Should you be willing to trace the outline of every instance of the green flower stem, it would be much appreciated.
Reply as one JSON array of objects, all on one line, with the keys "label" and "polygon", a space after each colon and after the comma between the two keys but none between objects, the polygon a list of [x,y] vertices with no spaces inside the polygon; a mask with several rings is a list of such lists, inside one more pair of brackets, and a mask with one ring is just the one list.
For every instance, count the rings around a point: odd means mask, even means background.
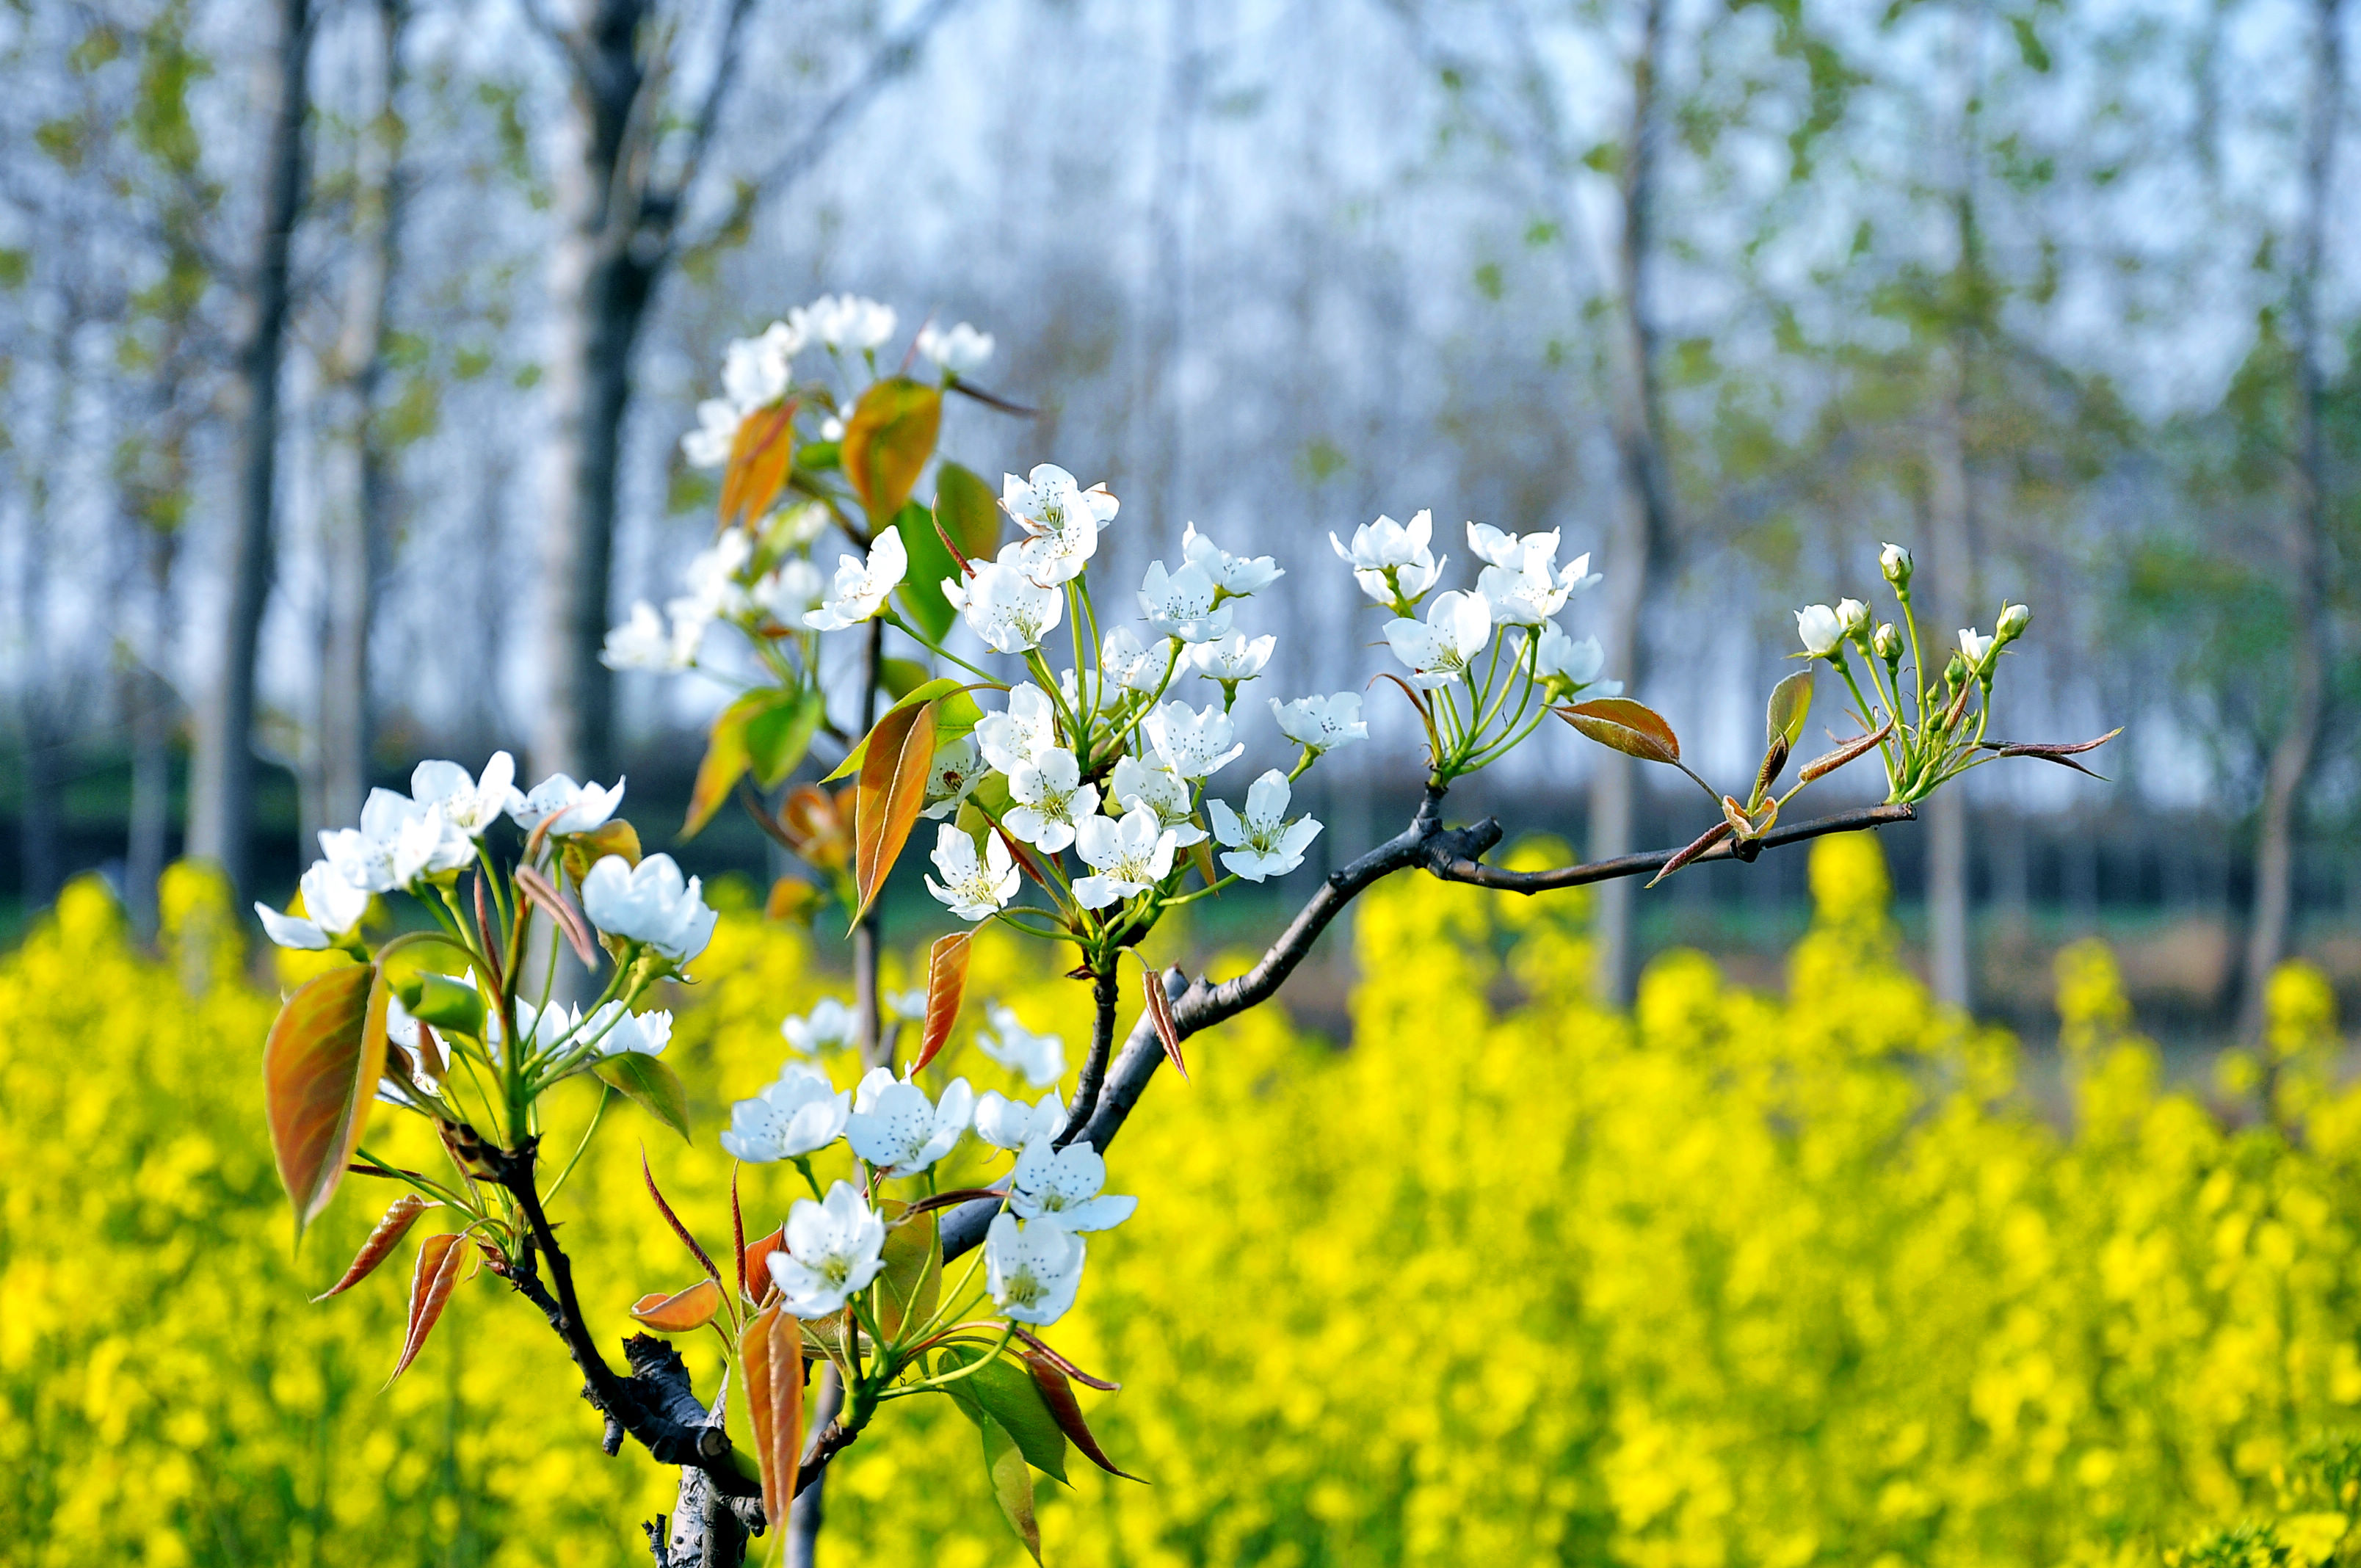
[{"label": "green flower stem", "polygon": [[544,1201],[554,1200],[585,1153],[602,1119],[609,1102],[615,1096],[612,1087],[601,1080],[601,1093],[598,1102],[577,1148],[544,1196]]},{"label": "green flower stem", "polygon": [[410,1185],[423,1193],[468,1214],[481,1218],[483,1213],[478,1206],[452,1190],[421,1174],[395,1167],[374,1154],[364,1146],[356,1147],[356,1159],[365,1165],[375,1174]]}]

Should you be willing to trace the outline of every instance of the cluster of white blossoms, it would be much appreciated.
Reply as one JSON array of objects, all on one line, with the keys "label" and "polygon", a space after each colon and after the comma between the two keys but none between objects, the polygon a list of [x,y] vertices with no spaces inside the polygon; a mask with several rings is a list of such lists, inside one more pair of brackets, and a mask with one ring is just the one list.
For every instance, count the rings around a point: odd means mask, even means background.
[{"label": "cluster of white blossoms", "polygon": [[[1055,1090],[1030,1107],[989,1091],[979,1099],[964,1078],[954,1078],[936,1095],[888,1068],[873,1069],[853,1089],[838,1089],[823,1068],[791,1058],[775,1082],[733,1106],[722,1147],[744,1163],[795,1162],[820,1193],[808,1162],[841,1139],[857,1163],[861,1184],[835,1181],[822,1197],[795,1202],[785,1227],[785,1244],[767,1262],[787,1311],[806,1319],[830,1316],[870,1283],[879,1270],[886,1226],[869,1196],[882,1181],[922,1178],[956,1155],[971,1133],[993,1148],[1016,1152],[1015,1165],[990,1189],[1003,1200],[983,1243],[988,1291],[1003,1316],[1036,1327],[1055,1322],[1073,1302],[1085,1259],[1084,1234],[1109,1230],[1131,1217],[1137,1200],[1104,1193],[1105,1163],[1086,1140],[1057,1146],[1067,1121]],[[996,1060],[1014,1048],[1031,1069],[1044,1042],[1025,1033],[1006,1008],[994,1008]]]},{"label": "cluster of white blossoms", "polygon": [[[324,830],[318,835],[323,855],[299,880],[302,914],[286,914],[258,902],[254,909],[274,944],[313,951],[350,945],[374,895],[402,890],[423,898],[431,884],[447,882],[480,858],[479,839],[504,816],[524,831],[544,839],[591,833],[608,822],[622,800],[624,782],[607,787],[555,773],[526,793],[513,787],[513,758],[505,751],[495,752],[478,777],[451,761],[423,761],[413,771],[411,794],[376,787],[367,798],[357,828]],[[702,901],[700,879],[684,877],[671,856],[656,853],[633,863],[620,855],[605,855],[591,865],[582,883],[584,912],[598,931],[648,947],[678,966],[691,960],[708,946],[717,916]]]},{"label": "cluster of white blossoms", "polygon": [[[708,630],[717,621],[734,624],[755,640],[851,626],[873,615],[907,568],[903,542],[890,527],[875,543],[872,560],[830,581],[808,552],[829,525],[829,510],[817,501],[795,500],[783,505],[750,530],[729,529],[690,560],[683,574],[684,590],[662,608],[642,599],[607,637],[601,661],[615,670],[674,674],[697,666]],[[863,297],[842,293],[795,308],[757,335],[731,342],[724,352],[721,396],[697,405],[698,427],[682,437],[683,456],[694,467],[726,466],[748,416],[811,395],[822,440],[834,441],[843,433],[825,388],[797,381],[794,362],[807,351],[824,351],[832,360],[849,352],[867,362],[894,336],[899,317],[892,307]],[[937,366],[947,384],[978,372],[994,353],[994,337],[963,322],[945,330],[928,322],[917,334],[916,352]]]}]

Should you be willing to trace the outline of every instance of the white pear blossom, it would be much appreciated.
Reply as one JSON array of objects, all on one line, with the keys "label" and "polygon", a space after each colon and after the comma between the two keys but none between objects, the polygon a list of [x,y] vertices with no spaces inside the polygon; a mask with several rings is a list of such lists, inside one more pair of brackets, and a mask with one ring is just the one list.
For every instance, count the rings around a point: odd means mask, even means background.
[{"label": "white pear blossom", "polygon": [[1176,701],[1165,703],[1148,715],[1143,723],[1144,733],[1168,769],[1185,779],[1202,779],[1213,773],[1242,753],[1244,746],[1235,742],[1235,727],[1231,716],[1213,704],[1193,712],[1185,703]]},{"label": "white pear blossom", "polygon": [[1554,623],[1543,625],[1535,652],[1536,674],[1549,688],[1553,701],[1598,685],[1606,695],[1620,695],[1621,682],[1598,682],[1605,660],[1604,650],[1594,636],[1575,641]]},{"label": "white pear blossom", "polygon": [[1136,1197],[1100,1195],[1105,1180],[1105,1164],[1089,1142],[1078,1142],[1055,1149],[1050,1139],[1041,1138],[1027,1144],[1015,1164],[1010,1185],[1010,1207],[1018,1216],[1029,1221],[1049,1216],[1068,1230],[1076,1233],[1109,1230],[1131,1217],[1138,1203]]},{"label": "white pear blossom", "polygon": [[841,556],[826,603],[804,616],[804,625],[815,630],[836,630],[867,621],[878,612],[889,594],[904,580],[908,565],[906,551],[896,526],[888,526],[875,536],[865,561],[848,554]]},{"label": "white pear blossom", "polygon": [[1910,552],[1905,547],[1890,543],[1882,544],[1880,558],[1881,572],[1887,581],[1898,587],[1905,587],[1914,571],[1914,562]]},{"label": "white pear blossom", "polygon": [[906,1021],[919,1021],[924,1018],[927,1007],[927,993],[922,988],[899,991],[881,991],[881,1002],[887,1015]]},{"label": "white pear blossom", "polygon": [[1160,560],[1148,565],[1138,598],[1144,618],[1158,635],[1193,643],[1216,641],[1230,635],[1231,611],[1227,606],[1215,607],[1217,592],[1213,580],[1195,563],[1185,563],[1176,571],[1169,571]]},{"label": "white pear blossom", "polygon": [[754,583],[748,591],[749,600],[773,621],[789,628],[803,628],[806,617],[821,604],[827,596],[827,584],[818,567],[806,556],[793,555],[781,562]]},{"label": "white pear blossom", "polygon": [[583,909],[593,925],[605,933],[645,943],[676,964],[692,960],[708,945],[719,915],[701,900],[701,878],[685,878],[669,854],[658,853],[643,858],[636,867],[618,854],[602,857],[584,877],[581,887]]},{"label": "white pear blossom", "polygon": [[1981,634],[1973,628],[1962,628],[1959,632],[1960,648],[1971,672],[1979,674],[1983,672],[1989,655],[1994,644],[1993,638]]},{"label": "white pear blossom", "polygon": [[1361,695],[1354,692],[1339,692],[1327,696],[1309,696],[1286,704],[1270,698],[1270,707],[1281,733],[1318,755],[1353,742],[1367,739],[1367,728],[1361,717]]},{"label": "white pear blossom", "polygon": [[788,325],[829,348],[868,353],[891,340],[898,318],[893,308],[868,298],[847,293],[819,299],[789,313]]},{"label": "white pear blossom", "polygon": [[422,804],[438,808],[446,823],[472,838],[478,838],[522,797],[513,786],[514,760],[506,750],[494,752],[478,778],[453,762],[436,760],[419,762],[412,775],[412,797]]},{"label": "white pear blossom", "polygon": [[1843,641],[1843,627],[1835,609],[1826,604],[1815,604],[1795,612],[1799,638],[1807,654],[1820,658],[1828,658],[1838,653]]},{"label": "white pear blossom", "polygon": [[752,600],[740,577],[752,559],[753,541],[744,531],[733,528],[721,534],[714,543],[693,555],[683,574],[686,592],[666,602],[666,609],[675,621],[707,622],[719,618],[737,618],[750,611]]},{"label": "white pear blossom", "polygon": [[1196,643],[1187,652],[1191,663],[1201,675],[1219,682],[1233,683],[1257,678],[1268,664],[1275,649],[1275,634],[1251,640],[1243,633],[1235,633],[1219,641]]},{"label": "white pear blossom", "polygon": [[1082,783],[1079,763],[1071,751],[1051,747],[1031,761],[1018,762],[1008,773],[1010,796],[1015,803],[1003,818],[1009,834],[1050,854],[1060,852],[1074,841],[1076,821],[1092,817],[1099,808],[1097,786]]},{"label": "white pear blossom", "polygon": [[1039,1327],[1053,1324],[1072,1306],[1085,1263],[1086,1248],[1082,1239],[1049,1217],[1022,1223],[1005,1211],[995,1217],[988,1230],[984,1245],[988,1290],[1006,1317]]},{"label": "white pear blossom", "polygon": [[1431,552],[1432,511],[1422,509],[1406,526],[1385,515],[1357,529],[1349,549],[1331,532],[1331,544],[1339,557],[1352,566],[1356,583],[1375,602],[1390,606],[1400,600],[1414,603],[1435,584],[1449,558],[1437,563]]},{"label": "white pear blossom", "polygon": [[722,371],[723,393],[741,415],[772,404],[784,397],[791,382],[790,361],[796,338],[785,323],[777,323],[758,337],[734,340],[725,348]]},{"label": "white pear blossom", "polygon": [[978,1032],[976,1047],[988,1058],[1024,1076],[1036,1089],[1055,1086],[1064,1075],[1064,1043],[1059,1036],[1034,1033],[1027,1029],[1011,1008],[995,1003],[986,1012],[993,1032]]},{"label": "white pear blossom", "polygon": [[970,579],[955,576],[942,579],[942,593],[986,645],[1002,653],[1022,653],[1033,649],[1063,620],[1065,596],[1060,588],[1037,582],[1027,572],[1025,542],[1013,542],[1002,549],[995,560],[974,566]]},{"label": "white pear blossom", "polygon": [[1554,530],[1545,534],[1521,535],[1505,532],[1496,527],[1469,521],[1466,526],[1471,552],[1486,564],[1515,570],[1522,565],[1528,547],[1544,541],[1546,556],[1554,561],[1559,540],[1559,532]]},{"label": "white pear blossom", "polygon": [[985,852],[980,859],[974,839],[953,823],[941,824],[930,859],[945,879],[940,884],[930,875],[926,881],[929,893],[961,919],[978,922],[994,914],[1017,894],[1022,879],[1008,849],[996,833],[988,834]]},{"label": "white pear blossom", "polygon": [[471,839],[450,824],[437,808],[391,790],[373,788],[364,804],[357,828],[322,831],[319,837],[324,857],[345,881],[367,892],[379,893],[406,887],[423,874],[456,870],[469,863],[474,854]]},{"label": "white pear blossom", "polygon": [[824,1201],[796,1200],[785,1226],[786,1245],[770,1254],[768,1266],[789,1314],[807,1319],[828,1317],[842,1310],[850,1296],[866,1288],[882,1269],[885,1226],[852,1187],[840,1180],[832,1185]]},{"label": "white pear blossom", "polygon": [[1171,642],[1168,638],[1153,648],[1143,645],[1137,636],[1128,627],[1120,627],[1106,635],[1102,645],[1100,661],[1103,676],[1123,689],[1154,694],[1162,684],[1170,657]]},{"label": "white pear blossom", "polygon": [[2021,604],[2004,604],[1997,620],[1995,637],[2002,641],[2014,641],[2021,635],[2029,624],[2031,612],[2028,605]]},{"label": "white pear blossom", "polygon": [[1412,683],[1422,689],[1436,689],[1461,679],[1492,635],[1492,609],[1483,594],[1454,591],[1439,595],[1428,608],[1424,622],[1402,617],[1389,623],[1383,631],[1395,655],[1412,670]]},{"label": "white pear blossom", "polygon": [[1027,536],[1019,544],[1022,568],[1035,582],[1054,587],[1080,576],[1095,552],[1099,534],[1118,512],[1119,503],[1103,483],[1084,491],[1071,474],[1052,464],[1038,465],[1025,481],[1005,474],[1002,504]]},{"label": "white pear blossom", "polygon": [[1190,783],[1168,768],[1141,758],[1127,755],[1118,760],[1109,782],[1110,798],[1126,813],[1143,806],[1155,814],[1162,827],[1173,833],[1176,849],[1186,849],[1204,840],[1207,833],[1193,821],[1194,804]]},{"label": "white pear blossom", "polygon": [[1587,553],[1562,569],[1554,561],[1559,537],[1557,531],[1523,536],[1501,535],[1495,530],[1470,523],[1471,543],[1479,530],[1494,535],[1494,548],[1510,551],[1508,560],[1487,565],[1479,575],[1478,590],[1492,607],[1495,621],[1536,626],[1561,610],[1571,595],[1596,585],[1601,578],[1587,571],[1589,557]]},{"label": "white pear blossom", "polygon": [[918,352],[955,378],[972,375],[991,358],[995,345],[993,334],[980,332],[967,322],[961,322],[947,331],[936,328],[931,323],[922,327],[916,341]]},{"label": "white pear blossom", "polygon": [[1835,608],[1837,616],[1844,635],[1849,639],[1864,636],[1869,631],[1871,619],[1868,608],[1862,601],[1849,598],[1840,599]]},{"label": "white pear blossom", "polygon": [[964,1078],[953,1079],[937,1102],[916,1084],[897,1078],[891,1068],[878,1067],[862,1080],[846,1126],[846,1136],[855,1152],[888,1179],[920,1174],[950,1151],[972,1123],[975,1094]]},{"label": "white pear blossom", "polygon": [[1244,598],[1268,586],[1285,574],[1271,556],[1232,556],[1205,536],[1197,532],[1192,522],[1184,524],[1182,551],[1185,561],[1199,566],[1219,588],[1231,595]]},{"label": "white pear blossom", "polygon": [[636,600],[625,622],[608,630],[600,655],[601,663],[614,671],[637,671],[664,674],[676,674],[692,666],[698,653],[708,622],[693,618],[675,620],[670,626],[651,602]]},{"label": "white pear blossom", "polygon": [[806,1156],[831,1144],[844,1132],[851,1110],[852,1091],[836,1090],[825,1073],[805,1064],[790,1062],[778,1079],[756,1096],[732,1103],[730,1127],[719,1135],[721,1146],[738,1159],[749,1163],[767,1163]]},{"label": "white pear blossom", "polygon": [[733,447],[742,415],[735,403],[727,398],[700,400],[696,411],[699,422],[698,428],[683,434],[680,444],[685,460],[692,466],[703,469],[724,466]]},{"label": "white pear blossom", "polygon": [[1118,820],[1102,816],[1092,817],[1078,825],[1076,850],[1093,872],[1073,883],[1073,896],[1084,908],[1098,909],[1145,891],[1170,872],[1178,841],[1173,832],[1164,828],[1154,811],[1139,806]]},{"label": "white pear blossom", "polygon": [[660,1056],[670,1042],[674,1015],[666,1009],[636,1014],[628,1012],[620,1001],[612,1001],[600,1006],[584,1021],[580,1037],[595,1042],[594,1048],[601,1058],[631,1053]]},{"label": "white pear blossom", "polygon": [[544,780],[509,807],[511,818],[528,832],[546,823],[549,836],[588,833],[604,825],[620,806],[626,790],[622,777],[610,788],[592,783],[578,784],[567,774],[556,773]]},{"label": "white pear blossom", "polygon": [[1259,883],[1268,877],[1288,874],[1301,865],[1304,851],[1322,830],[1322,824],[1308,816],[1290,822],[1284,817],[1291,794],[1285,774],[1273,768],[1256,780],[1249,789],[1243,818],[1219,799],[1207,800],[1214,839],[1228,849],[1222,858],[1224,865],[1245,879]]},{"label": "white pear blossom", "polygon": [[301,950],[324,950],[350,934],[366,913],[371,900],[371,893],[348,882],[329,861],[315,861],[298,882],[304,915],[289,916],[258,902],[253,906],[271,941],[280,947]]},{"label": "white pear blossom", "polygon": [[1005,773],[1057,745],[1054,707],[1047,692],[1027,681],[1010,689],[1005,711],[984,714],[972,732],[987,763]]},{"label": "white pear blossom", "polygon": [[1054,1139],[1064,1128],[1068,1119],[1065,1105],[1054,1090],[1032,1106],[988,1091],[978,1099],[975,1113],[975,1131],[985,1142],[1002,1150],[1019,1151],[1037,1139]]},{"label": "white pear blossom", "polygon": [[792,1050],[802,1057],[815,1057],[822,1051],[850,1045],[857,1036],[858,1021],[854,1011],[838,997],[822,997],[807,1014],[790,1015],[783,1020],[779,1031]]},{"label": "white pear blossom", "polygon": [[971,735],[961,736],[938,747],[930,760],[922,815],[931,820],[942,820],[954,813],[987,771],[976,742]]}]

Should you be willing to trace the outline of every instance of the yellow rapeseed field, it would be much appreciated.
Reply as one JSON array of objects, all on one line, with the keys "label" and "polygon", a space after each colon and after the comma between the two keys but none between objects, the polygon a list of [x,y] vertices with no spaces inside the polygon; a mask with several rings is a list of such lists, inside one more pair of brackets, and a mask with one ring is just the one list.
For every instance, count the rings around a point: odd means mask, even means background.
[{"label": "yellow rapeseed field", "polygon": [[[1137,1218],[1092,1245],[1090,1285],[1054,1341],[1126,1388],[1089,1407],[1107,1450],[1148,1486],[1076,1469],[1074,1489],[1044,1488],[1045,1551],[1054,1565],[1520,1565],[2318,1563],[2359,1552],[2361,1367],[2361,1092],[2333,1081],[2334,1001],[2316,973],[2290,967],[2276,985],[2268,1060],[2230,1059],[2219,1092],[2257,1109],[2235,1131],[2203,1100],[2165,1090],[2100,946],[2072,949],[2059,968],[2072,1130],[2061,1133],[2023,1089],[2013,1039],[1938,1010],[1896,962],[1874,842],[1837,838],[1813,850],[1817,925],[1794,953],[1784,998],[1732,990],[1698,954],[1659,959],[1629,1017],[1591,1005],[1579,901],[1525,901],[1400,878],[1359,906],[1353,1046],[1340,1050],[1268,1010],[1191,1043],[1194,1084],[1160,1080],[1115,1152],[1110,1189],[1141,1196]],[[160,957],[133,948],[103,889],[76,883],[0,973],[0,1563],[600,1564],[647,1561],[633,1522],[671,1506],[666,1475],[634,1453],[609,1461],[557,1342],[497,1277],[466,1282],[418,1364],[389,1390],[408,1263],[316,1306],[388,1195],[357,1179],[298,1253],[263,1135],[258,1060],[275,1000],[248,985],[219,893],[177,872]],[[696,1146],[620,1105],[555,1206],[606,1341],[626,1334],[631,1299],[694,1277],[640,1189],[638,1147],[709,1245],[727,1245],[730,1163],[711,1140],[728,1105],[776,1073],[779,1018],[835,988],[797,931],[726,916],[668,1053],[697,1098]],[[1025,1561],[988,1498],[972,1427],[942,1401],[893,1406],[831,1475],[828,1563],[985,1568]],[[983,942],[971,991],[1079,1041],[1085,998],[1016,943]],[[800,1179],[774,1166],[745,1172],[750,1225],[774,1225]],[[597,1094],[578,1084],[549,1141],[569,1148]],[[963,1046],[947,1062],[983,1087],[1016,1087]],[[426,1159],[423,1150],[388,1117],[379,1153]],[[683,1344],[708,1390],[719,1359],[710,1339]]]}]

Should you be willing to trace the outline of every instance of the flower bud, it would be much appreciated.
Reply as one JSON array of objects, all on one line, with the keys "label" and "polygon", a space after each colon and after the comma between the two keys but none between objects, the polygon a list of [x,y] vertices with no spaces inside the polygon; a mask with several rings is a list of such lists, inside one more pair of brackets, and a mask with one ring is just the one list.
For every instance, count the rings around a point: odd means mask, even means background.
[{"label": "flower bud", "polygon": [[2022,635],[2030,620],[2030,607],[2023,604],[2004,604],[1996,625],[1995,642],[2004,642],[2013,641]]},{"label": "flower bud", "polygon": [[1957,687],[1965,683],[1970,677],[1971,671],[1967,660],[1960,653],[1954,652],[1945,670],[1944,678],[1948,685]]},{"label": "flower bud", "polygon": [[1827,605],[1812,605],[1795,612],[1799,637],[1807,654],[1820,658],[1828,658],[1836,654],[1841,644],[1843,630],[1837,612]]},{"label": "flower bud", "polygon": [[1881,569],[1885,579],[1898,588],[1906,587],[1913,572],[1913,562],[1909,550],[1890,543],[1883,545],[1880,559]]},{"label": "flower bud", "polygon": [[1836,614],[1844,636],[1851,641],[1860,641],[1866,637],[1870,623],[1869,610],[1862,601],[1848,598],[1840,600],[1836,608]]},{"label": "flower bud", "polygon": [[1901,635],[1894,624],[1888,622],[1878,625],[1872,638],[1872,648],[1878,657],[1890,664],[1897,664],[1903,654],[1903,642]]}]

